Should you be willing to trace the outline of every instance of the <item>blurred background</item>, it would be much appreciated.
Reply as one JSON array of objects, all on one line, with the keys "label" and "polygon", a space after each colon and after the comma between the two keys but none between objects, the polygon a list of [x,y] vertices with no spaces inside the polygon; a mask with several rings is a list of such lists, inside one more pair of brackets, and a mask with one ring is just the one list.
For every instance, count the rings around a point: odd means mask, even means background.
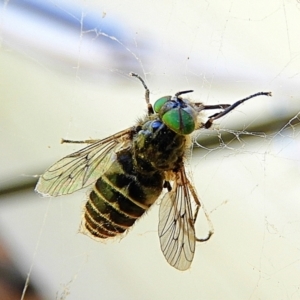
[{"label": "blurred background", "polygon": [[[300,203],[299,199],[300,159],[299,117],[300,105],[299,86],[300,54],[299,26],[300,22],[300,2],[295,0],[271,1],[240,1],[236,0],[190,1],[106,1],[42,1],[0,1],[0,135],[2,148],[0,162],[0,299],[29,299],[300,299]],[[146,110],[143,86],[129,72],[139,73],[149,86],[152,103],[161,96],[172,95],[180,90],[193,89],[191,99],[209,104],[231,103],[259,91],[272,91],[273,96],[252,99],[216,123],[212,129],[198,132],[193,154],[188,163],[196,189],[214,225],[215,235],[206,243],[198,244],[191,269],[182,273],[170,267],[161,253],[157,232],[159,206],[155,205],[134,227],[123,240],[105,244],[96,242],[78,232],[86,196],[86,190],[65,197],[45,198],[33,191],[39,176],[52,164],[64,156],[81,148],[77,145],[60,145],[60,138],[77,140],[103,138],[132,125]],[[199,237],[206,234],[205,220],[201,215],[196,228]]]}]

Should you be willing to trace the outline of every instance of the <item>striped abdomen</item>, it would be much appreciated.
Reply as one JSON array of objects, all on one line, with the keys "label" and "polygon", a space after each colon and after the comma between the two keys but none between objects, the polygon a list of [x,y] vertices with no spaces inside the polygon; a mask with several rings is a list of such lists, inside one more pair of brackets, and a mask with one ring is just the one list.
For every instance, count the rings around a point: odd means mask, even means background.
[{"label": "striped abdomen", "polygon": [[84,217],[85,227],[93,237],[105,239],[109,237],[113,237],[124,232],[133,225],[136,220],[153,204],[162,192],[163,184],[163,173],[159,172],[153,172],[142,174],[135,169],[132,154],[130,150],[125,150],[117,154],[117,159],[105,173],[102,177],[98,179],[89,197],[85,207]]}]

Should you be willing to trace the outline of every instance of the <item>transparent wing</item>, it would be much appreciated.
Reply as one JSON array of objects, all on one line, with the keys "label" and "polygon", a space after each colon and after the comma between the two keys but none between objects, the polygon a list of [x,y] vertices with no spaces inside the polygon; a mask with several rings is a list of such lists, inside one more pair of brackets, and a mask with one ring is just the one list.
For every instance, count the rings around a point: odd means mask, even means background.
[{"label": "transparent wing", "polygon": [[160,205],[159,220],[159,226],[158,230],[160,239],[161,249],[168,263],[179,270],[185,270],[189,268],[192,262],[194,256],[196,239],[195,235],[193,213],[192,214],[191,202],[192,194],[189,188],[191,185],[185,174],[184,167],[176,175],[176,181],[175,181],[171,191],[165,194]]},{"label": "transparent wing", "polygon": [[129,128],[105,139],[100,140],[78,151],[63,158],[50,167],[40,178],[36,186],[35,190],[45,196],[58,196],[72,193],[89,185],[95,182],[111,165],[114,162],[117,152],[129,146],[130,146],[130,134],[133,130]]}]

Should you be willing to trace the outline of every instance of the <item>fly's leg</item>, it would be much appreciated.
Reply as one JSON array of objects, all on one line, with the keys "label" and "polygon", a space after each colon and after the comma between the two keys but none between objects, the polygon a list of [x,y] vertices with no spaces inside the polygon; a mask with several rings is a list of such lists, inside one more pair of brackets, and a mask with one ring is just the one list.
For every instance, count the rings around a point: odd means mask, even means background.
[{"label": "fly's leg", "polygon": [[[201,108],[205,110],[214,109],[225,109],[231,106],[230,104],[226,104],[210,105],[203,105],[202,103],[203,108]],[[195,104],[198,105],[198,103]]]},{"label": "fly's leg", "polygon": [[[208,121],[204,124],[203,123],[203,127],[207,129],[211,127],[213,123],[213,121],[220,118],[224,116],[241,104],[250,99],[259,96],[272,96],[271,92],[258,92],[258,93],[251,95],[245,98],[238,101],[237,101],[231,105],[220,105],[220,107],[224,109],[224,110],[209,117]],[[218,105],[214,106],[214,105],[211,106],[207,105],[209,106],[204,106],[203,110],[204,109],[217,109],[218,107]]]},{"label": "fly's leg", "polygon": [[137,74],[135,73],[130,73],[129,75],[137,78],[141,82],[145,89],[145,98],[147,106],[148,114],[149,115],[155,114],[154,113],[154,111],[152,106],[150,102],[150,95],[149,97],[150,92],[149,89],[142,78]]},{"label": "fly's leg", "polygon": [[[190,221],[193,222],[193,227],[196,222],[199,210],[201,206],[201,204],[199,200],[195,190],[191,183],[188,181],[187,183],[190,191],[196,204],[196,208],[193,219],[193,220]],[[200,238],[196,237],[196,241],[200,242],[204,242],[209,240],[213,234],[214,232],[214,230],[213,225],[207,212],[202,205],[202,209],[204,213],[207,220],[209,226],[209,230],[207,236],[203,238]]]},{"label": "fly's leg", "polygon": [[119,140],[132,138],[133,135],[137,133],[137,131],[138,131],[136,126],[132,126],[134,127],[128,128],[106,138],[101,140],[102,139],[92,139],[79,141],[75,140],[61,139],[61,143],[83,144],[93,144],[99,142],[103,144],[104,144],[112,140]]},{"label": "fly's leg", "polygon": [[175,96],[176,97],[180,96],[180,95],[193,92],[195,90],[184,90],[186,91],[181,91],[176,93]]},{"label": "fly's leg", "polygon": [[70,140],[64,139],[62,138],[61,140],[61,144],[65,143],[80,144],[92,144],[100,140],[86,140],[80,141]]}]

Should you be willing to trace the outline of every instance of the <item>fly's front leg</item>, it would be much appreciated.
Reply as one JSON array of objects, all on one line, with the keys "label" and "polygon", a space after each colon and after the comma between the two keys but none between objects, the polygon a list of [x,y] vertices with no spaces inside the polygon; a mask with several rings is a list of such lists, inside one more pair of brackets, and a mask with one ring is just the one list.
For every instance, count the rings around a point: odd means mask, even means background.
[{"label": "fly's front leg", "polygon": [[138,78],[140,82],[141,82],[145,89],[145,98],[147,106],[148,114],[149,116],[155,113],[154,112],[151,102],[150,104],[150,93],[149,89],[142,78],[137,74],[135,73],[131,73],[128,75]]},{"label": "fly's front leg", "polygon": [[[197,219],[199,210],[201,206],[201,204],[199,200],[195,190],[191,183],[188,180],[188,183],[189,189],[191,193],[196,204],[196,208],[193,219],[193,225],[195,224]],[[203,238],[198,238],[196,235],[196,241],[200,242],[204,242],[209,240],[213,234],[214,232],[213,224],[212,223],[208,214],[202,205],[202,208],[203,210],[209,226],[209,230],[207,236]]]},{"label": "fly's front leg", "polygon": [[[213,121],[222,117],[229,113],[231,111],[235,109],[235,108],[243,103],[248,100],[258,96],[272,96],[272,93],[270,92],[258,92],[258,93],[251,95],[243,99],[237,101],[231,105],[222,105],[224,110],[209,117],[208,121],[204,124],[203,123],[203,127],[207,129],[211,127],[213,123]],[[213,106],[204,106],[204,109],[215,109],[217,108],[217,104],[216,106],[212,105]]]}]

